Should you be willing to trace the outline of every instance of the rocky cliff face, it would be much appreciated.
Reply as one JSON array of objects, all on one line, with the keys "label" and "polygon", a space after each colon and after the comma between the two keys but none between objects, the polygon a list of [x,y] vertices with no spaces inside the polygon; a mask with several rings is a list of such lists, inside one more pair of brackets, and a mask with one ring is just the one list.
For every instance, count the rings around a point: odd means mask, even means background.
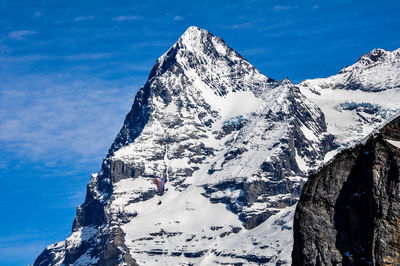
[{"label": "rocky cliff face", "polygon": [[[168,51],[157,60],[145,85],[140,89],[120,131],[103,162],[101,171],[91,176],[85,201],[78,209],[71,236],[64,241],[48,246],[36,260],[35,265],[113,265],[159,263],[164,265],[209,264],[289,264],[292,247],[292,222],[294,207],[306,178],[311,171],[322,165],[328,154],[333,154],[350,143],[363,137],[399,107],[394,97],[379,106],[380,119],[373,119],[373,114],[367,116],[369,103],[375,108],[377,103],[372,100],[364,107],[359,105],[339,109],[342,103],[353,103],[351,96],[341,95],[342,89],[337,90],[340,99],[318,92],[318,86],[293,85],[288,79],[276,81],[262,74],[241,56],[225,44],[222,39],[196,27],[190,27]],[[357,121],[363,130],[344,139],[340,137],[342,132],[332,118],[345,120],[349,125]],[[162,204],[157,206],[158,198],[153,180],[159,176],[167,177],[166,193],[161,197]],[[381,99],[386,91],[399,96],[398,90],[381,90],[377,92],[363,92],[371,99]],[[337,99],[332,103],[339,118],[323,111],[323,101]],[[357,120],[362,115],[366,120]]]},{"label": "rocky cliff face", "polygon": [[293,265],[365,265],[369,264],[378,265],[400,265],[400,135],[400,116],[384,126],[378,133],[371,136],[366,142],[351,149],[342,151],[328,164],[316,173],[310,176],[304,187],[296,211],[294,221],[294,238]]}]

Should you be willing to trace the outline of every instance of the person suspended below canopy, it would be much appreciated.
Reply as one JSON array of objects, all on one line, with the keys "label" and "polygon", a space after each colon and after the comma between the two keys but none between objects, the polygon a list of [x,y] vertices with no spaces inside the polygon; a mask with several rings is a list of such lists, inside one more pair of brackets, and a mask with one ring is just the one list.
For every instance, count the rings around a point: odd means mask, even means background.
[{"label": "person suspended below canopy", "polygon": [[[165,184],[167,181],[167,179],[165,177],[161,178],[160,177],[156,177],[155,179],[155,183],[157,187],[159,196],[162,196],[164,194],[165,188]],[[162,203],[160,198],[158,205],[160,205]]]}]

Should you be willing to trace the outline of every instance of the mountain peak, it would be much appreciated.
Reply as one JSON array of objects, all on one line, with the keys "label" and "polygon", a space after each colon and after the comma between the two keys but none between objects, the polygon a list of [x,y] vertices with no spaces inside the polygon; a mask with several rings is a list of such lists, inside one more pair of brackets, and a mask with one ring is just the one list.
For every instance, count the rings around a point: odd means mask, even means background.
[{"label": "mountain peak", "polygon": [[196,26],[190,26],[181,36],[173,47],[179,49],[188,50],[192,52],[196,52],[210,50],[217,50],[219,54],[225,55],[227,51],[228,47],[223,40],[219,37],[215,36],[208,31],[200,28]]},{"label": "mountain peak", "polygon": [[[257,91],[261,91],[267,87],[269,87],[269,83],[274,81],[261,73],[244,58],[226,44],[222,38],[215,36],[208,31],[195,26],[191,26],[186,30],[172,47],[158,59],[149,76],[149,80],[172,77],[179,73],[186,77],[188,82],[195,85],[194,87],[201,91],[206,87],[210,89],[217,95],[221,96],[225,95],[231,91],[244,91],[248,90]],[[240,73],[240,75],[236,74],[231,73]]]},{"label": "mountain peak", "polygon": [[335,88],[345,88],[353,90],[375,91],[391,89],[399,87],[398,74],[398,70],[400,67],[400,50],[389,51],[384,49],[375,49],[361,56],[354,65],[347,66],[341,70],[338,74],[330,79],[330,81],[336,83]]},{"label": "mountain peak", "polygon": [[288,77],[285,77],[285,78],[281,80],[281,85],[293,85],[293,84]]},{"label": "mountain peak", "polygon": [[170,49],[159,58],[150,75],[150,76],[159,75],[164,72],[176,62],[180,58],[190,57],[191,61],[190,65],[198,64],[199,62],[205,60],[195,60],[194,57],[200,58],[211,57],[225,56],[230,49],[220,37],[215,36],[209,32],[196,26],[190,26],[180,37]]},{"label": "mountain peak", "polygon": [[202,42],[204,37],[211,35],[209,32],[203,29],[201,29],[196,26],[190,26],[182,35],[179,39],[178,42],[179,43],[187,45],[194,44]]},{"label": "mountain peak", "polygon": [[181,38],[184,37],[199,36],[197,35],[204,34],[211,34],[206,30],[202,29],[196,26],[191,26],[182,34]]},{"label": "mountain peak", "polygon": [[390,52],[384,49],[378,48],[376,49],[374,49],[370,52],[366,54],[361,56],[357,62],[361,62],[364,64],[369,64],[374,63],[381,60],[385,59],[385,58]]},{"label": "mountain peak", "polygon": [[359,59],[353,65],[347,66],[340,71],[339,74],[340,74],[352,71],[355,69],[362,69],[367,68],[378,63],[384,62],[388,60],[391,56],[392,52],[389,51],[384,49],[378,48],[377,48],[359,57]]}]

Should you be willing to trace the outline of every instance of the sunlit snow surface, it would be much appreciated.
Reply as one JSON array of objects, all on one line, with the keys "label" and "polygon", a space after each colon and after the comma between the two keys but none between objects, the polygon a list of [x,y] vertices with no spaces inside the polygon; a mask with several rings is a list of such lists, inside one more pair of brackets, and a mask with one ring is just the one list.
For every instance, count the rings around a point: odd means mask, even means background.
[{"label": "sunlit snow surface", "polygon": [[[155,197],[149,200],[130,205],[127,211],[137,212],[138,216],[122,227],[127,234],[125,238],[126,244],[130,249],[133,257],[141,264],[153,265],[156,261],[164,265],[175,265],[193,263],[200,265],[211,265],[217,262],[232,262],[232,256],[235,262],[252,263],[244,258],[250,254],[266,262],[273,257],[275,262],[281,258],[289,257],[291,251],[292,239],[291,230],[294,207],[283,210],[253,230],[245,230],[236,215],[227,210],[223,204],[211,204],[209,200],[201,195],[202,187],[191,186],[183,192],[179,192],[169,187],[167,193],[160,197]],[[129,199],[129,195],[138,187],[138,181],[142,187],[144,182],[130,179],[118,182],[114,194],[119,199],[113,203],[113,208],[120,208],[119,202],[125,202]],[[161,205],[157,205],[159,199],[163,201]],[[278,255],[277,250],[282,250]],[[151,181],[147,185],[152,186]]]},{"label": "sunlit snow surface", "polygon": [[387,139],[386,141],[387,141],[394,146],[400,149],[400,141],[396,141]]}]

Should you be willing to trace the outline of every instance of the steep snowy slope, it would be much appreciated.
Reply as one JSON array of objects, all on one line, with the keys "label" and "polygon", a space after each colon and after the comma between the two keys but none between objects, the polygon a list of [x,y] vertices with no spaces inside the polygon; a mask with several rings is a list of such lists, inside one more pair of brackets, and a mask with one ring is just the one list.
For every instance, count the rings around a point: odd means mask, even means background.
[{"label": "steep snowy slope", "polygon": [[[356,117],[367,112],[369,105],[353,108],[345,96],[346,87],[337,89],[317,87],[319,81],[308,81],[311,85],[294,86],[289,80],[275,81],[263,75],[238,54],[226,45],[222,39],[196,27],[190,27],[172,47],[157,60],[145,85],[140,89],[120,131],[103,162],[101,171],[92,175],[84,204],[78,207],[71,237],[50,246],[36,260],[35,265],[59,265],[63,264],[86,265],[126,265],[145,264],[182,265],[195,263],[202,265],[225,264],[289,264],[291,260],[293,207],[309,172],[322,164],[325,156],[364,136],[385,119],[373,119],[373,113],[366,119],[358,121]],[[343,138],[331,112],[339,113],[350,124],[356,121],[364,129],[358,133]],[[167,177],[166,193],[162,197],[157,196],[153,178],[160,176]],[[381,112],[388,116],[399,106],[392,100],[392,104],[382,102]],[[375,92],[361,91],[367,95],[383,95],[388,91],[399,94],[395,89]],[[336,108],[342,102],[351,106],[340,110]],[[322,108],[329,117],[327,126]],[[337,92],[338,101],[328,91]],[[160,197],[162,204],[156,205]],[[329,132],[332,127],[334,135]]]},{"label": "steep snowy slope", "polygon": [[[302,109],[301,99],[307,102],[290,82],[284,81],[276,87],[265,91],[257,109],[253,113],[219,119],[202,131],[205,139],[200,138],[174,142],[173,136],[180,136],[184,134],[180,128],[165,130],[161,127],[152,130],[152,132],[162,132],[149,141],[162,142],[166,146],[159,148],[166,153],[157,160],[147,158],[147,166],[151,161],[160,168],[144,171],[149,179],[128,179],[118,182],[113,194],[117,200],[110,205],[112,209],[139,215],[125,224],[122,229],[126,234],[126,243],[132,255],[140,264],[156,260],[171,264],[208,261],[206,265],[210,263],[250,263],[288,261],[290,250],[289,218],[292,210],[281,211],[284,207],[294,205],[306,173],[296,164],[296,158],[305,158],[303,168],[313,164],[322,147],[319,140],[325,140],[324,131],[312,118],[324,124],[319,110],[310,104],[309,120],[303,119],[304,124],[297,116],[307,108]],[[158,199],[154,198],[136,203],[137,200],[154,191],[153,177],[159,173],[167,175],[170,181],[166,195],[162,197],[163,205],[156,206]],[[281,236],[264,240],[263,234],[249,234],[243,227],[251,229],[263,222],[272,215],[277,213],[275,220],[260,226],[265,230],[264,235],[273,231],[269,224],[275,221],[274,228],[279,230]],[[142,159],[132,157],[133,151],[137,141],[115,152],[112,161],[123,159],[125,164],[134,164]],[[301,129],[295,130],[295,123],[305,127],[309,126],[315,140],[301,142]],[[253,243],[240,249],[227,247],[224,243],[233,241],[240,238],[243,243]],[[309,145],[307,151],[297,152],[296,146]],[[229,97],[240,97],[243,93],[237,92],[238,96]],[[295,142],[293,134],[298,134]],[[258,104],[254,99],[252,105]]]}]

